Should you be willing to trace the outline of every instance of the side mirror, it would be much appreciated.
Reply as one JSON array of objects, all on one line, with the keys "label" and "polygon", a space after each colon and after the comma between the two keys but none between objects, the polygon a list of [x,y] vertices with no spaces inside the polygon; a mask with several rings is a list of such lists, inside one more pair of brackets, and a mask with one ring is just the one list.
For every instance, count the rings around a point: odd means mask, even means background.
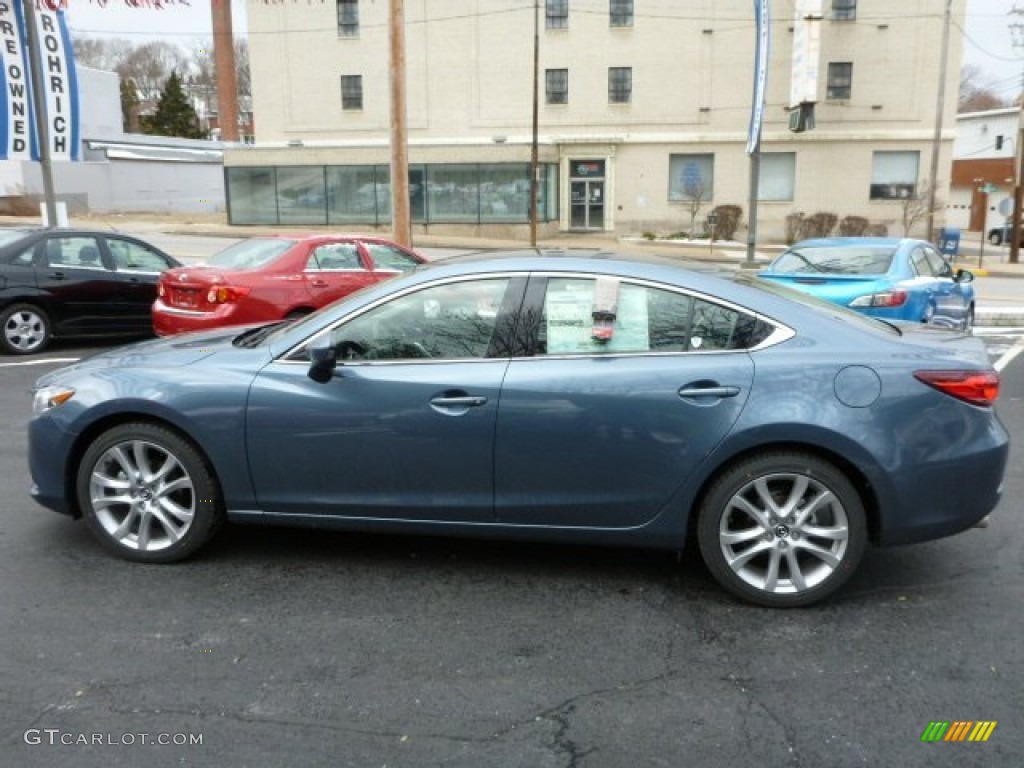
[{"label": "side mirror", "polygon": [[319,383],[326,383],[333,378],[338,358],[336,348],[326,340],[309,348],[311,363],[307,373],[310,379]]},{"label": "side mirror", "polygon": [[974,280],[974,276],[972,272],[964,269],[957,269],[954,278],[955,282],[962,283],[969,283]]}]

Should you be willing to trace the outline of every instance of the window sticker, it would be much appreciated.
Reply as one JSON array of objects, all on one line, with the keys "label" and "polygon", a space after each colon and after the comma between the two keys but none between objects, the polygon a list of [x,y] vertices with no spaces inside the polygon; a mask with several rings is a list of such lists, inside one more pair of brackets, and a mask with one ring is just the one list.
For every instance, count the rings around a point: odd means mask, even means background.
[{"label": "window sticker", "polygon": [[607,342],[595,341],[593,335],[594,281],[587,280],[559,281],[553,280],[549,282],[545,303],[547,344],[547,354],[554,355],[636,352],[649,350],[649,333],[646,288],[623,284],[619,291],[617,313],[612,336]]}]

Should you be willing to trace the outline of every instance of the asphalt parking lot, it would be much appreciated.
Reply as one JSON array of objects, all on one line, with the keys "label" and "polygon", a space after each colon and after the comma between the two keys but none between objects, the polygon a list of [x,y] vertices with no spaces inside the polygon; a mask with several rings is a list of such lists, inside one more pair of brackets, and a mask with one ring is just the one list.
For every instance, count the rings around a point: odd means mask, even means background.
[{"label": "asphalt parking lot", "polygon": [[[1004,498],[989,527],[925,545],[870,552],[855,578],[836,597],[813,609],[785,612],[753,608],[729,598],[714,585],[693,547],[678,557],[659,552],[231,527],[198,559],[179,566],[139,566],[108,558],[81,525],[36,506],[29,498],[24,446],[31,383],[60,359],[88,355],[93,347],[61,344],[37,359],[0,359],[0,498],[0,627],[0,764],[18,766],[684,766],[1018,765],[1024,749],[1022,618],[1024,595],[1024,465],[1014,444]],[[1005,367],[999,412],[1012,435],[1024,434],[1024,355]],[[932,721],[996,721],[988,742],[922,743],[921,736]],[[1012,334],[990,340],[993,357],[1003,356],[1013,343]]]}]

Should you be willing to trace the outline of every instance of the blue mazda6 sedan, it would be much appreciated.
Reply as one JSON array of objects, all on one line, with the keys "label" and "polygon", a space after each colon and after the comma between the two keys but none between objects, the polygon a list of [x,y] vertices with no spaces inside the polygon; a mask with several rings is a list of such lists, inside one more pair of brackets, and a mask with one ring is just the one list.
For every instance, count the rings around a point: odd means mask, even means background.
[{"label": "blue mazda6 sedan", "polygon": [[759,274],[762,278],[784,283],[794,288],[878,318],[926,323],[944,327],[970,331],[974,326],[975,302],[972,273],[962,269],[955,271],[931,243],[919,240],[890,238],[838,237],[803,241],[790,246]]},{"label": "blue mazda6 sedan", "polygon": [[977,524],[996,506],[1001,494],[1009,440],[993,408],[1000,384],[980,341],[966,334],[874,320],[755,277],[691,271],[668,258],[533,251],[448,260],[365,289],[298,321],[185,335],[112,350],[38,380],[29,430],[32,495],[43,505],[84,520],[107,550],[141,562],[176,562],[200,550],[225,520],[352,530],[570,541],[677,549],[693,536],[710,571],[727,590],[754,603],[782,607],[807,605],[837,590],[855,570],[866,546],[916,542],[958,533]]}]

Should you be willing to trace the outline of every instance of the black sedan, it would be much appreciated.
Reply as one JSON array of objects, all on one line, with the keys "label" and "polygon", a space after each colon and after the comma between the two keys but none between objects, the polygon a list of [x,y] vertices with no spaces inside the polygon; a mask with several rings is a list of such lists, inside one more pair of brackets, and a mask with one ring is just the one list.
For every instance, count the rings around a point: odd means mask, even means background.
[{"label": "black sedan", "polygon": [[151,307],[156,297],[156,287],[160,273],[181,263],[143,240],[115,233],[75,229],[24,229],[0,229],[0,348],[11,354],[27,354],[42,351],[51,339],[86,336],[136,336],[152,334]]}]

